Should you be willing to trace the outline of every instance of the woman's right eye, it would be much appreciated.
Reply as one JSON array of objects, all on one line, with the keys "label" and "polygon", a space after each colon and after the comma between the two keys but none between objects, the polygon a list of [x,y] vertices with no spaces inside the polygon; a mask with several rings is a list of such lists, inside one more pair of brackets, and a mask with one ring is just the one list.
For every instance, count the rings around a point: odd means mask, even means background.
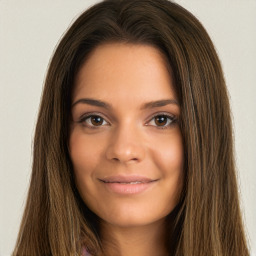
[{"label": "woman's right eye", "polygon": [[107,125],[108,125],[108,122],[102,117],[98,115],[87,115],[89,116],[85,116],[81,118],[79,122],[83,124],[88,127],[92,127],[93,128],[102,126]]}]

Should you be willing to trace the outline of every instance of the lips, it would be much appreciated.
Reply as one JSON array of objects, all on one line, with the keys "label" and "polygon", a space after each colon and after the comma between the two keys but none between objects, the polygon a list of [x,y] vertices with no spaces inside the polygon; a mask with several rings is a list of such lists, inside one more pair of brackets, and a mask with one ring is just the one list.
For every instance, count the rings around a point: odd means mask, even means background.
[{"label": "lips", "polygon": [[120,183],[129,184],[146,183],[151,182],[156,180],[152,179],[151,179],[147,177],[137,175],[127,176],[123,176],[119,175],[117,176],[111,176],[106,178],[100,179],[102,181],[106,183]]},{"label": "lips", "polygon": [[127,195],[138,194],[152,187],[156,183],[157,179],[152,179],[147,177],[136,175],[132,175],[134,176],[113,176],[101,179],[99,179],[107,190],[121,195]]}]

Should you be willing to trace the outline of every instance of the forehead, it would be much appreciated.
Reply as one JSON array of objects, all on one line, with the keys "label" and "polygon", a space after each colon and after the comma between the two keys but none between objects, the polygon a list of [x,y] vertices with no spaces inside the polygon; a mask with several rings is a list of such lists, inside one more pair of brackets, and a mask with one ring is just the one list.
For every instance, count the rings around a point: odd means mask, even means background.
[{"label": "forehead", "polygon": [[114,101],[116,96],[120,98],[126,98],[130,96],[134,99],[143,97],[151,100],[154,98],[162,98],[165,96],[171,96],[176,97],[174,90],[174,83],[171,71],[164,55],[159,50],[152,46],[146,45],[115,43],[109,43],[98,46],[90,55],[82,66],[77,75],[73,95],[73,100],[77,100],[78,97],[85,96],[89,97],[110,98]]}]

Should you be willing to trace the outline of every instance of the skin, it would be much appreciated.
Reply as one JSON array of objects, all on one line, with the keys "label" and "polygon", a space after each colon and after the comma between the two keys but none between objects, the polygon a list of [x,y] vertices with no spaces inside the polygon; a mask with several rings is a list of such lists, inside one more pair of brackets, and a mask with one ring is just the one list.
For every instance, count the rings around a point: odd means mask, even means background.
[{"label": "skin", "polygon": [[[119,255],[155,255],[165,255],[166,251],[164,247],[164,219],[177,205],[183,185],[183,143],[178,121],[180,110],[177,96],[174,90],[174,82],[170,70],[168,70],[164,56],[152,46],[115,43],[109,43],[97,47],[82,66],[76,78],[72,101],[72,120],[69,147],[74,169],[77,187],[81,196],[88,207],[101,218],[103,243],[105,251],[111,255],[115,252]],[[150,187],[140,193],[130,194],[120,194],[112,191],[100,180],[115,175],[123,175],[127,176],[136,174],[144,176],[154,181]],[[85,98],[96,99],[111,105],[110,109],[81,101]],[[141,108],[146,103],[160,100],[171,100],[171,103],[160,106]],[[97,115],[98,119],[87,114]],[[163,122],[158,122],[161,117]],[[158,118],[153,116],[157,114]]]}]

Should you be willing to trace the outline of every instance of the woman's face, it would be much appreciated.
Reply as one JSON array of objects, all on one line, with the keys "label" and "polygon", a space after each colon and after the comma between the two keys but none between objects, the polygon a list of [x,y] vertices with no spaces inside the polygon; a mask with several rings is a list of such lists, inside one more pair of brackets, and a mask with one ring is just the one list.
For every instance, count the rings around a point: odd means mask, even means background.
[{"label": "woman's face", "polygon": [[178,202],[183,183],[183,148],[181,132],[178,123],[180,112],[179,104],[174,90],[173,79],[167,69],[165,60],[158,50],[150,46],[114,43],[99,46],[95,49],[80,70],[76,78],[73,96],[71,133],[69,142],[70,154],[73,164],[77,187],[81,196],[88,207],[103,220],[107,223],[123,227],[146,225],[161,220],[171,212]]}]

